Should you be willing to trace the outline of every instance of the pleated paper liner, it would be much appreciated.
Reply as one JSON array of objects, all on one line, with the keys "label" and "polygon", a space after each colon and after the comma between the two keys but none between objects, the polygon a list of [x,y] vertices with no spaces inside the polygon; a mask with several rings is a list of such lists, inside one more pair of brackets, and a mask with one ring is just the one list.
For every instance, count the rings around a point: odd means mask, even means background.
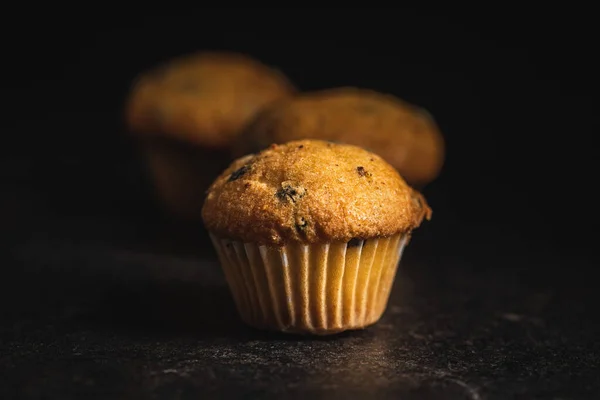
[{"label": "pleated paper liner", "polygon": [[401,256],[409,236],[399,234],[391,237],[341,243],[318,244],[314,245],[292,244],[282,247],[261,246],[251,243],[245,243],[219,238],[211,234],[211,238],[215,246],[228,283],[241,319],[249,325],[258,328],[292,333],[326,335],[354,329],[361,329],[377,322],[385,310]]}]

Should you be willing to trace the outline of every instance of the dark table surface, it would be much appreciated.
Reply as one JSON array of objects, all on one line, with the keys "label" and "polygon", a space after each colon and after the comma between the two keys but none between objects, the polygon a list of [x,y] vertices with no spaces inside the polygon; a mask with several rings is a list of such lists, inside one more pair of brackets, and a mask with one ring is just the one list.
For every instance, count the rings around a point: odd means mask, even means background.
[{"label": "dark table surface", "polygon": [[[258,7],[239,9],[245,18],[233,18],[231,8],[194,10],[162,4],[155,16],[144,7],[128,17],[123,7],[100,18],[94,13],[79,12],[77,19],[55,6],[43,12],[25,5],[26,23],[5,24],[2,93],[8,104],[3,116],[0,149],[0,399],[193,399],[217,397],[250,398],[555,399],[600,399],[600,314],[596,308],[597,232],[597,208],[597,64],[590,49],[597,48],[595,12],[564,6],[474,13],[451,4],[453,13],[419,2],[427,12],[404,9],[352,8],[315,10],[284,7],[281,14]],[[404,255],[387,311],[377,326],[328,338],[306,338],[264,333],[245,327],[237,317],[219,266],[201,228],[168,223],[148,201],[151,196],[123,132],[122,103],[136,74],[160,62],[201,48],[241,50],[281,69],[303,91],[351,85],[393,93],[432,112],[447,140],[447,157],[441,177],[424,191],[434,210],[433,220],[418,229]]]},{"label": "dark table surface", "polygon": [[[327,338],[307,338],[260,332],[244,326],[238,319],[217,262],[201,228],[164,223],[127,194],[128,188],[88,191],[84,182],[71,191],[54,180],[51,188],[41,182],[17,179],[2,201],[2,231],[8,250],[0,252],[0,398],[111,398],[195,398],[228,396],[258,398],[292,397],[493,399],[498,398],[584,399],[600,397],[600,345],[597,340],[599,330],[593,298],[595,283],[580,271],[590,271],[592,261],[581,255],[555,252],[541,244],[520,240],[520,233],[481,224],[469,225],[442,213],[417,231],[404,256],[386,314],[376,326]],[[116,213],[114,203],[126,197],[129,204]]]}]

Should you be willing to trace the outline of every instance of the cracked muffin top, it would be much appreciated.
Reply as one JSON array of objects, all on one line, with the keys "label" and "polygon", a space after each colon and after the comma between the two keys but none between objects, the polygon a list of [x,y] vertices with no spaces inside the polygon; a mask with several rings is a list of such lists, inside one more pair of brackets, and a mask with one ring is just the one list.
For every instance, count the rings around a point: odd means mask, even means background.
[{"label": "cracked muffin top", "polygon": [[431,115],[423,109],[391,95],[365,89],[349,87],[343,87],[310,92],[301,93],[295,97],[272,103],[255,116],[241,134],[233,149],[234,157],[263,149],[273,143],[285,143],[292,140],[309,139],[318,139],[353,144],[370,150],[380,155],[400,172],[404,179],[412,186],[423,186],[435,179],[440,173],[445,157],[445,143],[442,135]]},{"label": "cracked muffin top", "polygon": [[365,239],[390,236],[399,233],[409,233],[421,224],[422,220],[431,216],[431,210],[422,195],[408,185],[395,169],[378,155],[356,146],[317,140],[298,140],[279,145],[273,145],[257,154],[248,155],[234,161],[215,181],[209,189],[201,212],[206,228],[215,235],[242,241],[270,245],[284,245],[290,242],[314,243],[347,242],[353,239]]}]

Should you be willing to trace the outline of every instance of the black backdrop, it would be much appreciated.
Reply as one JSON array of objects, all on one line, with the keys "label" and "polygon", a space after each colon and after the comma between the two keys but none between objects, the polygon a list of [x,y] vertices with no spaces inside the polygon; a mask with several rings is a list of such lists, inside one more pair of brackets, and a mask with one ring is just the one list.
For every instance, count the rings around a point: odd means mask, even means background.
[{"label": "black backdrop", "polygon": [[[572,4],[531,9],[435,8],[421,2],[421,9],[189,9],[162,2],[161,9],[149,10],[147,4],[131,13],[119,7],[59,6],[54,2],[46,6],[25,3],[18,12],[5,5],[0,15],[2,122],[0,165],[0,398],[64,398],[107,397],[197,398],[212,393],[239,395],[295,394],[301,398],[335,394],[350,398],[513,398],[598,398],[598,339],[596,227],[598,223],[596,184],[597,44],[592,11],[575,9]],[[432,111],[447,138],[448,155],[443,174],[423,191],[434,209],[433,220],[419,228],[406,251],[388,310],[379,324],[367,330],[329,340],[290,339],[245,329],[238,319],[216,263],[206,258],[194,236],[199,227],[173,227],[158,217],[132,145],[122,130],[121,105],[136,73],[169,58],[203,48],[240,50],[281,68],[304,90],[352,84],[393,93]],[[174,246],[176,232],[191,233],[191,245]]]},{"label": "black backdrop", "polygon": [[2,174],[9,178],[7,217],[16,226],[22,225],[12,208],[17,205],[30,218],[35,212],[77,215],[131,213],[137,201],[127,172],[133,160],[131,146],[123,134],[120,112],[129,84],[137,73],[168,58],[200,49],[227,49],[245,52],[282,69],[304,90],[346,85],[355,85],[392,93],[431,110],[447,139],[448,158],[441,177],[424,191],[434,210],[434,221],[424,229],[441,246],[456,245],[460,252],[482,249],[492,253],[535,248],[538,252],[559,251],[586,259],[594,256],[592,229],[597,218],[594,190],[596,107],[593,26],[586,10],[554,10],[545,6],[544,10],[488,10],[469,8],[448,10],[368,9],[233,9],[137,10],[141,14],[89,9],[38,9],[6,15],[3,35],[3,91],[7,123],[2,144]]}]

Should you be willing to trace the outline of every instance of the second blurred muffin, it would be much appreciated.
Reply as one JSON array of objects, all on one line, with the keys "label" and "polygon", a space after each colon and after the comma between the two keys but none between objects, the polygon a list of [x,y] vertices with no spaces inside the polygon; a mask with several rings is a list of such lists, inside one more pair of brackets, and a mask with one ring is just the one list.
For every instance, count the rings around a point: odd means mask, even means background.
[{"label": "second blurred muffin", "polygon": [[210,183],[230,160],[230,147],[242,127],[261,109],[272,102],[294,94],[296,90],[286,77],[279,72],[245,55],[228,52],[200,52],[176,59],[140,75],[131,89],[125,111],[128,129],[138,138],[159,198],[172,215],[185,219],[199,220],[205,191]]},{"label": "second blurred muffin", "polygon": [[346,87],[303,93],[289,100],[278,102],[266,108],[254,118],[241,135],[233,153],[237,157],[263,149],[273,143],[281,144],[292,140],[307,139],[319,139],[346,143],[363,147],[377,153],[398,170],[408,183],[417,187],[422,187],[436,178],[440,172],[444,161],[445,145],[442,135],[430,114],[422,109],[392,96],[370,90]]}]

